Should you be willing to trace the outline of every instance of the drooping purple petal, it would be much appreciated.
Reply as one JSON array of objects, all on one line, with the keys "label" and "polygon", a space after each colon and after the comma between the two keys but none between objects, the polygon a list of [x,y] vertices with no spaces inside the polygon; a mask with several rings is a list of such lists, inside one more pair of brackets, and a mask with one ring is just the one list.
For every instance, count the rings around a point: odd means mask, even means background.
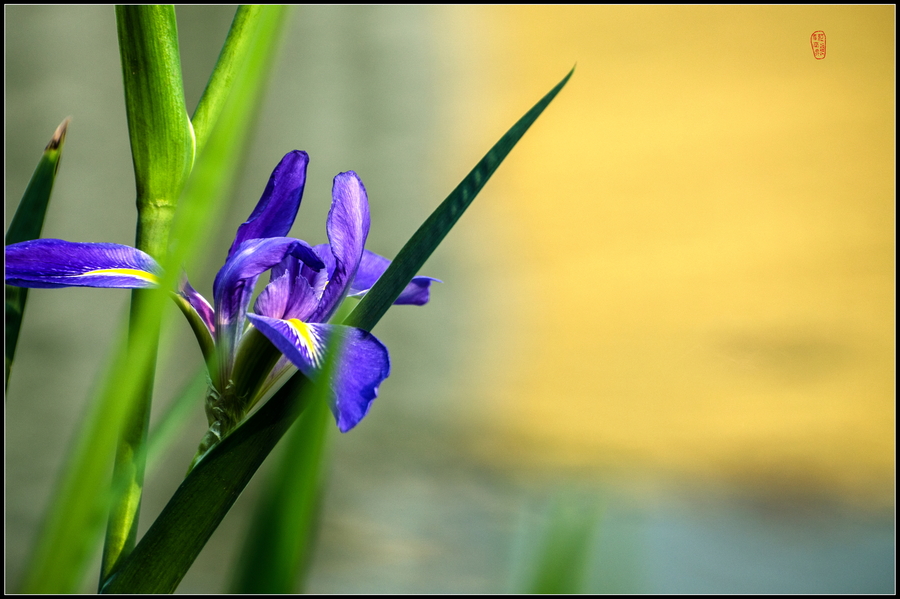
[{"label": "drooping purple petal", "polygon": [[355,172],[349,171],[335,176],[333,188],[333,200],[326,224],[331,252],[335,259],[334,271],[329,273],[329,279],[316,310],[310,317],[310,322],[326,322],[343,298],[356,272],[361,259],[370,224],[369,208],[365,187]]},{"label": "drooping purple petal", "polygon": [[286,236],[291,229],[300,205],[305,184],[307,166],[309,159],[306,152],[295,150],[286,155],[275,168],[257,205],[246,222],[239,226],[235,239],[228,253],[229,258],[244,241],[254,239]]},{"label": "drooping purple petal", "polygon": [[233,353],[244,324],[244,320],[251,296],[257,279],[260,274],[282,261],[287,254],[291,254],[305,262],[314,269],[320,269],[324,266],[310,246],[304,242],[296,239],[284,237],[272,237],[244,241],[228,259],[217,275],[214,284],[217,341],[224,356],[222,363],[229,363],[227,357]]},{"label": "drooping purple petal", "polygon": [[340,358],[334,369],[329,383],[331,392],[330,405],[340,431],[346,432],[353,428],[368,412],[382,381],[390,374],[390,360],[387,348],[374,336],[360,329],[338,325],[312,324],[296,320],[278,320],[250,314],[251,322],[299,369],[308,377],[315,378],[322,366],[326,348],[326,341],[334,336],[340,336]]},{"label": "drooping purple petal", "polygon": [[76,286],[110,288],[143,288],[156,286],[161,269],[149,255],[132,247],[109,243],[79,243],[47,238],[27,241],[6,246],[6,256],[5,278],[7,284],[21,287],[42,288],[55,288]]},{"label": "drooping purple petal", "polygon": [[[387,269],[392,261],[368,250],[364,250],[356,275],[351,283],[348,295],[358,297],[365,295]],[[424,305],[429,301],[430,293],[430,286],[432,282],[443,282],[438,279],[430,277],[419,276],[413,278],[393,303],[397,305]]]}]

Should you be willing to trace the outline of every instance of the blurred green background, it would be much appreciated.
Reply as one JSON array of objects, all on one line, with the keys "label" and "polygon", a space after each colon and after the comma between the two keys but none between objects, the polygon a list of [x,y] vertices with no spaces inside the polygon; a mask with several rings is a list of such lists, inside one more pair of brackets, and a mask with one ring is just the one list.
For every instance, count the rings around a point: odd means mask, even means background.
[{"label": "blurred green background", "polygon": [[[391,349],[393,368],[369,417],[349,435],[333,435],[331,469],[310,592],[499,592],[523,588],[549,505],[573,495],[599,512],[587,570],[587,591],[652,592],[893,592],[894,563],[894,42],[894,7],[303,7],[292,12],[280,61],[222,231],[209,231],[208,259],[185,265],[194,286],[207,296],[237,226],[248,216],[278,158],[295,147],[310,153],[309,182],[293,235],[322,243],[333,175],[352,168],[364,179],[373,209],[369,249],[390,256],[510,125],[577,62],[575,77],[514,151],[421,273],[443,279],[425,308],[394,308],[374,331]],[[73,118],[43,235],[75,241],[134,242],[134,195],[113,10],[107,7],[6,7],[6,224],[54,127],[67,115]],[[15,589],[63,456],[127,310],[128,294],[117,290],[70,289],[32,291],[6,402],[6,574]],[[232,19],[234,7],[178,7],[187,106],[193,111]],[[226,588],[257,490],[252,482],[179,587],[179,592],[221,592]],[[141,525],[145,530],[177,486],[205,428],[201,397],[186,432],[148,477]],[[200,351],[174,308],[171,342],[161,356],[156,406],[158,412],[201,365]],[[815,60],[808,36],[825,30],[828,56]]]}]

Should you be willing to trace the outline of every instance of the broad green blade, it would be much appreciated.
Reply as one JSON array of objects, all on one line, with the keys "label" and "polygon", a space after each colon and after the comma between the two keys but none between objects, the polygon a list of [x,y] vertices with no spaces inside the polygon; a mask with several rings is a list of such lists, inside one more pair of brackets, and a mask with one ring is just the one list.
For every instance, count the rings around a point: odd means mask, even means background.
[{"label": "broad green blade", "polygon": [[124,408],[120,399],[135,392],[135,379],[127,374],[140,369],[149,358],[141,333],[151,327],[171,300],[164,289],[175,288],[182,264],[201,247],[206,233],[217,226],[224,199],[231,190],[239,161],[260,105],[262,90],[269,79],[284,22],[285,7],[266,6],[262,24],[252,47],[252,52],[234,85],[234,92],[227,102],[204,153],[195,166],[179,207],[171,232],[174,245],[163,265],[165,274],[157,293],[142,317],[150,326],[137,326],[138,333],[130,343],[122,339],[108,378],[91,407],[54,495],[26,574],[23,592],[56,594],[75,592],[83,579],[86,567],[97,546],[109,503],[107,494],[96,492],[109,486],[109,463],[118,430],[116,423],[121,422]]},{"label": "broad green blade", "polygon": [[[42,230],[47,208],[58,168],[68,125],[71,120],[67,118],[60,124],[46,147],[21,200],[5,237],[6,245],[39,238]],[[5,388],[8,388],[10,373],[26,304],[28,288],[6,286],[5,347]]]},{"label": "broad green blade", "polygon": [[[211,450],[185,480],[132,553],[103,589],[103,593],[169,593],[174,591],[194,560],[258,468],[293,422],[310,402],[306,379],[299,374],[294,376],[264,405],[241,426]],[[573,70],[512,127],[425,222],[404,247],[387,271],[344,323],[371,330],[455,223],[512,148],[571,77]]]},{"label": "broad green blade", "polygon": [[172,593],[221,521],[265,458],[307,404],[309,380],[295,375],[253,416],[216,446],[197,464],[130,555],[100,592],[120,594]]}]

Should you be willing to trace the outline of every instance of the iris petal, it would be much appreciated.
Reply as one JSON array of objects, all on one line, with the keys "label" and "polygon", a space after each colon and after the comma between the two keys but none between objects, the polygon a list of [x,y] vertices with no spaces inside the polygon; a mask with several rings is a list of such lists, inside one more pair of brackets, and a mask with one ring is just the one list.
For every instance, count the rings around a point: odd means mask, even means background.
[{"label": "iris petal", "polygon": [[[306,262],[313,268],[325,267],[310,246],[302,241],[285,237],[246,240],[228,259],[214,280],[214,296],[216,319],[217,342],[224,357],[223,364],[229,363],[227,357],[232,355],[243,327],[245,317],[254,286],[259,275],[282,261],[287,254],[291,254]],[[222,372],[223,380],[227,380],[227,372]]]},{"label": "iris petal", "polygon": [[263,315],[274,318],[283,318],[285,314],[291,291],[291,274],[285,271],[279,277],[273,277],[269,284],[263,290],[258,297],[254,305],[254,312]]},{"label": "iris petal", "polygon": [[55,239],[36,239],[6,246],[6,283],[14,286],[35,288],[86,287],[115,288],[140,288],[153,287],[158,284],[159,266],[149,255],[135,248],[111,243],[78,243]]},{"label": "iris petal", "polygon": [[281,263],[272,269],[270,282],[263,290],[257,299],[254,309],[255,313],[269,317],[285,319],[292,318],[307,320],[309,315],[315,308],[318,302],[318,295],[309,282],[308,277],[315,274],[310,268],[293,256],[287,255]]},{"label": "iris petal", "polygon": [[335,177],[333,187],[333,201],[328,216],[326,225],[330,248],[335,260],[334,272],[329,272],[329,280],[316,309],[309,319],[314,322],[326,322],[333,313],[344,297],[350,282],[355,275],[362,256],[370,225],[369,207],[365,187],[355,172],[349,171]]},{"label": "iris petal", "polygon": [[289,320],[275,319],[249,314],[250,321],[307,377],[314,378],[321,368],[325,353],[326,341],[336,334],[340,339],[340,359],[334,369],[329,385],[331,393],[329,403],[340,430],[346,432],[353,428],[368,412],[382,382],[390,374],[390,362],[388,350],[376,337],[360,329],[338,325],[312,324],[293,319]]},{"label": "iris petal", "polygon": [[275,168],[259,201],[247,221],[240,225],[233,243],[228,254],[229,258],[246,240],[286,236],[290,230],[296,217],[300,205],[305,184],[307,166],[309,159],[306,152],[295,150],[286,155]]}]

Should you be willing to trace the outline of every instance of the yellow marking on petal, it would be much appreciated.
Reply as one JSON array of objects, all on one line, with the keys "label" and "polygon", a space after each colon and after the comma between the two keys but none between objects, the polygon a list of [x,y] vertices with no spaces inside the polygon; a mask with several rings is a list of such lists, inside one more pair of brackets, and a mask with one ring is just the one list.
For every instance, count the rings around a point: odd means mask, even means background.
[{"label": "yellow marking on petal", "polygon": [[310,328],[306,323],[298,319],[289,319],[285,321],[291,325],[296,332],[301,342],[308,351],[315,366],[319,366],[321,359],[320,355]]},{"label": "yellow marking on petal", "polygon": [[100,269],[86,272],[78,276],[91,276],[95,275],[116,276],[129,276],[141,279],[157,285],[160,282],[157,276],[146,271],[136,269],[122,268],[113,268],[111,269]]}]

